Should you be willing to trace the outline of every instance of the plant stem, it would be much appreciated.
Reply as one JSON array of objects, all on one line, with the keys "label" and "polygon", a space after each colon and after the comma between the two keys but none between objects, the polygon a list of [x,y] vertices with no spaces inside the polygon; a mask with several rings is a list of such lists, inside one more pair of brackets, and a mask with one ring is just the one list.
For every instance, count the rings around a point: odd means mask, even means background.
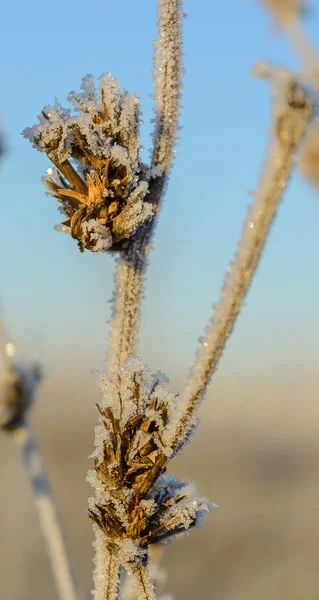
[{"label": "plant stem", "polygon": [[155,115],[154,144],[152,160],[152,165],[161,165],[166,175],[170,170],[178,127],[178,120],[180,111],[181,83],[183,70],[182,63],[182,0],[158,0],[158,38],[154,44],[154,84],[156,101],[155,106]]},{"label": "plant stem", "polygon": [[[140,229],[118,261],[116,275],[116,288],[113,306],[113,315],[111,324],[108,357],[108,370],[117,371],[134,352],[138,335],[140,320],[140,311],[148,254],[158,214],[167,183],[167,175],[171,166],[178,125],[181,90],[182,68],[182,0],[158,0],[158,38],[155,43],[154,58],[154,85],[156,94],[155,111],[154,145],[152,156],[152,167],[161,166],[162,174],[151,179],[148,199],[152,204],[155,215],[152,220]],[[108,561],[108,550],[99,540],[99,532],[96,536],[96,570]],[[95,600],[103,600],[103,586],[108,585],[104,582],[106,577],[95,577]]]},{"label": "plant stem", "polygon": [[[145,252],[144,244],[136,240],[130,247],[125,255],[118,259],[116,275],[116,292],[113,307],[113,315],[110,330],[110,334],[108,360],[108,367],[110,371],[115,371],[119,369],[127,359],[134,351],[139,327],[140,315],[140,307],[143,287]],[[144,257],[139,251],[143,251]]]},{"label": "plant stem", "polygon": [[40,453],[36,439],[27,420],[23,420],[20,425],[15,428],[12,434],[20,450],[22,457],[24,466],[27,473],[33,494],[34,504],[37,510],[39,520],[47,547],[53,573],[55,577],[57,589],[60,600],[78,600],[79,597],[66,547],[63,533],[56,506],[53,498],[48,479],[44,470]]},{"label": "plant stem", "polygon": [[[264,170],[253,203],[249,208],[242,235],[234,258],[227,270],[220,298],[215,306],[214,315],[207,328],[180,405],[178,417],[168,436],[172,445],[176,448],[193,423],[193,415],[201,399],[216,368],[248,291],[257,267],[279,204],[282,198],[295,163],[296,153],[313,113],[313,102],[294,79],[280,93],[274,108],[274,138],[270,146]],[[278,75],[282,86],[282,71]],[[299,93],[303,102],[297,102]]]},{"label": "plant stem", "polygon": [[104,533],[97,529],[96,534],[95,548],[96,547],[96,559],[94,578],[95,583],[94,600],[118,600],[120,583],[121,567],[118,556],[118,551],[116,547],[107,547]]},{"label": "plant stem", "polygon": [[134,351],[137,339],[140,319],[140,309],[148,254],[155,224],[167,183],[167,176],[171,167],[178,126],[181,93],[182,65],[182,0],[158,0],[158,38],[154,45],[154,85],[156,94],[155,113],[154,144],[152,158],[152,166],[161,166],[162,174],[153,178],[150,182],[148,201],[152,203],[155,214],[153,218],[149,223],[142,227],[118,262],[116,277],[116,295],[114,301],[114,309],[111,327],[108,364],[110,370],[117,370]]},{"label": "plant stem", "polygon": [[133,584],[137,592],[137,596],[138,600],[155,600],[156,598],[153,585],[150,580],[148,574],[147,568],[142,565],[138,565],[132,569],[132,576]]}]

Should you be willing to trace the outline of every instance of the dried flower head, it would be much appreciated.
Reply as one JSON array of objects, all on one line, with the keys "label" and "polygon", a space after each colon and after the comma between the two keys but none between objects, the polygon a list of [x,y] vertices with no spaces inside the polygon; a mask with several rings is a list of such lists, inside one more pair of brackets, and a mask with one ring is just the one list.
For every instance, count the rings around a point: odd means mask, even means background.
[{"label": "dried flower head", "polygon": [[5,365],[5,369],[1,367],[1,382],[0,405],[0,428],[11,430],[18,426],[32,403],[35,391],[41,378],[41,371],[38,365],[20,365],[11,363]]},{"label": "dried flower head", "polygon": [[54,107],[46,106],[39,116],[39,124],[24,130],[23,134],[30,140],[35,148],[47,154],[56,168],[49,168],[43,180],[49,191],[61,204],[61,211],[65,218],[62,225],[56,227],[70,234],[77,240],[81,250],[102,251],[121,249],[126,240],[136,232],[137,228],[153,216],[153,207],[146,199],[150,177],[160,174],[160,168],[152,169],[142,162],[140,156],[141,147],[139,130],[141,109],[139,100],[135,94],[130,94],[121,89],[117,80],[108,73],[101,76],[98,94],[95,88],[93,77],[88,75],[82,79],[82,93],[71,92],[68,97],[74,108],[74,114],[68,109],[64,109],[57,101]]},{"label": "dried flower head", "polygon": [[281,26],[289,25],[295,20],[299,18],[306,11],[308,3],[307,0],[259,0],[263,5],[273,13],[276,19]]},{"label": "dried flower head", "polygon": [[107,377],[101,377],[101,386],[104,391],[103,405],[99,407],[101,422],[96,431],[96,450],[94,454],[94,469],[89,472],[88,479],[96,492],[96,497],[90,501],[89,515],[104,534],[110,548],[116,546],[121,558],[122,564],[131,567],[144,560],[148,545],[166,540],[195,526],[208,510],[207,501],[197,497],[193,487],[165,473],[167,463],[173,452],[169,444],[167,435],[168,427],[176,416],[176,395],[169,390],[167,379],[159,372],[152,377],[141,361],[132,357],[119,371]]},{"label": "dried flower head", "polygon": [[307,134],[301,154],[300,159],[300,168],[305,177],[313,184],[318,188],[319,186],[319,122],[317,119],[310,128]]}]

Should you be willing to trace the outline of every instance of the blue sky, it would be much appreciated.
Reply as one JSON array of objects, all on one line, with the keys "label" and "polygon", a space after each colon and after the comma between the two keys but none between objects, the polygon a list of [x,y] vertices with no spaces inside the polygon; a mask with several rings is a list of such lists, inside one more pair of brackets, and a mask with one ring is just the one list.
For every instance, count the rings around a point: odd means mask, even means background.
[{"label": "blue sky", "polygon": [[[49,164],[45,156],[35,151],[21,135],[22,128],[33,124],[42,107],[57,97],[64,105],[69,90],[79,90],[81,77],[88,73],[96,75],[109,71],[120,80],[121,86],[140,95],[143,108],[143,146],[150,148],[152,108],[152,42],[156,34],[155,18],[156,0],[78,2],[57,0],[53,2],[10,0],[2,9],[0,48],[2,59],[0,113],[7,144],[7,155],[0,168],[1,185],[0,292],[9,330],[22,351],[42,358],[48,364],[53,357],[78,359],[82,355],[93,368],[105,355],[113,281],[114,263],[111,257],[80,254],[74,241],[52,229],[60,219],[55,201],[45,195],[40,179]],[[141,355],[156,369],[160,368],[168,373],[186,373],[192,361],[195,347],[217,298],[224,271],[233,254],[250,196],[256,185],[268,135],[271,96],[265,83],[251,77],[251,65],[261,57],[294,66],[298,65],[287,43],[274,32],[266,15],[252,0],[214,2],[208,0],[185,0],[185,68],[181,139],[152,255],[143,309]],[[296,174],[292,181],[271,235],[259,270],[221,367],[222,376],[231,367],[235,376],[252,368],[261,371],[297,365],[315,369],[318,363],[319,303],[318,267],[319,251],[319,207],[317,195]],[[307,24],[314,40],[319,17],[318,11]]]}]

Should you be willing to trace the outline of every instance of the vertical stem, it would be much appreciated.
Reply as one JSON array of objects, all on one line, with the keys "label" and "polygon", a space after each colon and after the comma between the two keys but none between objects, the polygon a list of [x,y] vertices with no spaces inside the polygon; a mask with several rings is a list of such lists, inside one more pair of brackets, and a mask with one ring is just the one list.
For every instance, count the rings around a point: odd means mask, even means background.
[{"label": "vertical stem", "polygon": [[146,566],[138,565],[132,569],[132,576],[133,584],[136,590],[137,594],[138,600],[156,600],[156,598],[153,585],[149,578],[148,573]]},{"label": "vertical stem", "polygon": [[45,473],[39,449],[35,438],[27,421],[25,420],[13,431],[13,435],[22,455],[23,463],[28,476],[33,494],[34,502],[46,544],[50,560],[53,573],[55,577],[57,589],[60,600],[78,600],[79,597],[66,547],[61,523],[60,523],[56,506],[53,498],[48,479]]},{"label": "vertical stem", "polygon": [[[108,367],[110,371],[117,371],[134,352],[139,331],[141,303],[147,263],[147,257],[158,213],[167,182],[167,175],[171,166],[178,125],[181,91],[182,67],[182,0],[158,0],[158,38],[155,43],[154,60],[155,112],[154,145],[152,159],[152,167],[160,166],[163,174],[151,179],[148,200],[152,203],[155,214],[153,219],[139,230],[131,241],[127,250],[118,260],[116,276],[116,288],[113,307],[113,315],[111,324],[108,357]],[[96,568],[100,569],[109,560],[107,548],[102,544],[97,531],[96,538]],[[95,600],[103,600],[103,590],[106,574],[104,578],[95,577]]]},{"label": "vertical stem", "polygon": [[167,177],[173,160],[173,150],[176,140],[180,107],[182,72],[182,0],[158,0],[158,38],[154,44],[155,125],[154,132],[154,144],[152,158],[152,165],[162,167],[162,175],[153,178],[150,182],[148,201],[152,203],[155,214],[152,220],[139,230],[126,251],[119,260],[116,275],[116,295],[114,301],[114,309],[111,327],[108,363],[110,370],[117,370],[134,351],[137,339],[140,319],[140,309],[148,254],[157,216],[166,187]]},{"label": "vertical stem", "polygon": [[154,146],[152,160],[152,165],[162,165],[165,174],[169,172],[171,166],[178,127],[178,120],[180,111],[181,83],[183,70],[182,61],[182,0],[158,0],[158,38],[154,44],[154,67],[155,111]]},{"label": "vertical stem", "polygon": [[110,330],[110,334],[108,358],[108,367],[110,371],[117,371],[120,367],[134,351],[139,327],[140,315],[140,309],[144,277],[144,263],[146,259],[143,257],[139,250],[144,250],[144,245],[140,237],[132,243],[126,254],[118,259],[116,275],[116,291],[114,300],[112,321]]},{"label": "vertical stem", "polygon": [[96,538],[95,543],[96,553],[94,579],[95,583],[94,600],[118,600],[119,594],[121,567],[116,547],[106,546],[106,541],[104,533],[99,530],[96,530]]}]

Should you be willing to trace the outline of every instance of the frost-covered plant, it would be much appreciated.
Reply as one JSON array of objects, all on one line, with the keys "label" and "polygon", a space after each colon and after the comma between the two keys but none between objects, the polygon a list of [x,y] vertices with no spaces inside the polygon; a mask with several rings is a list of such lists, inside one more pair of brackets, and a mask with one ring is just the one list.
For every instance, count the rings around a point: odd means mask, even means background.
[{"label": "frost-covered plant", "polygon": [[[152,234],[172,163],[180,106],[182,67],[182,0],[158,0],[158,20],[159,34],[154,53],[155,121],[152,156],[149,167],[140,161],[139,128],[140,105],[136,97],[121,90],[117,81],[109,74],[102,76],[98,94],[95,89],[92,76],[84,77],[80,94],[71,93],[69,97],[75,108],[75,115],[59,106],[46,107],[40,116],[40,123],[24,132],[36,148],[46,153],[53,164],[44,180],[51,193],[60,201],[65,218],[63,226],[77,240],[80,247],[96,251],[119,250],[108,358],[108,372],[99,376],[103,397],[99,407],[99,423],[95,431],[94,465],[87,476],[96,493],[89,501],[89,515],[95,525],[95,600],[119,600],[121,592],[121,572],[123,567],[131,574],[138,600],[153,600],[155,592],[148,566],[149,547],[193,528],[206,514],[209,504],[198,496],[194,488],[166,473],[168,462],[182,449],[197,425],[196,412],[231,333],[259,262],[268,234],[297,159],[297,154],[313,115],[315,103],[315,91],[287,69],[260,63],[255,70],[256,74],[267,79],[273,88],[273,122],[270,146],[260,180],[247,216],[235,256],[227,270],[223,289],[205,333],[186,387],[181,397],[170,391],[168,380],[160,373],[152,375],[144,363],[135,356],[144,277]],[[297,20],[304,6],[302,1],[265,2],[282,25],[289,26]],[[69,595],[61,593],[61,598],[75,598],[74,587]]]},{"label": "frost-covered plant", "polygon": [[134,234],[139,226],[151,218],[153,213],[152,204],[146,201],[150,179],[156,172],[141,161],[140,154],[140,102],[135,94],[130,94],[121,89],[117,80],[108,73],[100,77],[99,91],[96,91],[93,77],[88,75],[82,79],[82,93],[71,92],[67,99],[73,104],[75,115],[68,109],[64,109],[57,101],[54,107],[46,106],[39,116],[39,124],[25,130],[24,135],[29,138],[35,148],[47,154],[56,168],[49,168],[43,180],[49,191],[61,204],[61,211],[65,218],[62,225],[57,227],[70,234],[77,240],[81,250],[87,249],[96,252],[122,248],[124,242]]},{"label": "frost-covered plant", "polygon": [[113,583],[122,565],[129,569],[136,580],[144,576],[143,569],[147,562],[149,545],[164,541],[195,526],[208,510],[208,502],[196,496],[196,490],[172,476],[163,474],[169,461],[181,446],[173,448],[169,436],[170,427],[176,418],[177,396],[170,391],[166,377],[159,373],[152,376],[140,360],[131,357],[115,374],[100,377],[100,386],[103,392],[103,401],[99,408],[101,423],[96,429],[95,442],[94,467],[87,478],[97,493],[90,501],[89,516],[103,533],[108,552],[113,556]]}]

